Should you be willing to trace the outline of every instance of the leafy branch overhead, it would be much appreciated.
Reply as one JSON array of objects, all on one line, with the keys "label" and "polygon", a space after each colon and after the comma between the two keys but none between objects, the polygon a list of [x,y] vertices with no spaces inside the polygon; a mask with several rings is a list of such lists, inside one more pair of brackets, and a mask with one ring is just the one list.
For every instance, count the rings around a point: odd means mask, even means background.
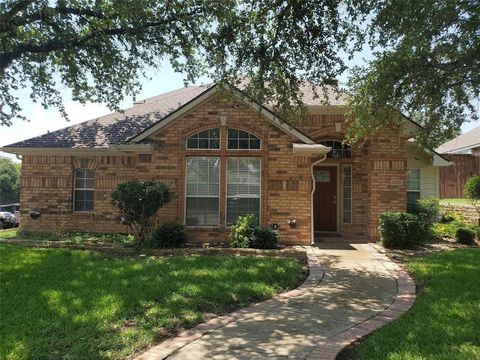
[{"label": "leafy branch overhead", "polygon": [[[63,111],[60,89],[62,84],[71,90],[73,99],[82,102],[104,102],[115,110],[123,97],[135,95],[140,89],[139,79],[151,68],[159,68],[163,59],[169,60],[175,70],[184,74],[186,82],[192,82],[205,74],[217,81],[232,81],[241,75],[253,79],[247,90],[261,101],[274,100],[285,113],[294,113],[299,101],[293,95],[299,84],[298,76],[321,83],[329,82],[344,68],[338,52],[346,42],[346,25],[338,14],[338,4],[334,1],[282,1],[186,0],[95,1],[91,0],[25,1],[6,0],[1,6],[0,59],[1,88],[0,93],[0,123],[5,125],[21,115],[18,99],[13,96],[14,91],[31,83],[32,99],[46,106],[55,106]],[[267,92],[263,86],[271,84]]]},{"label": "leafy branch overhead", "polygon": [[[282,118],[289,122],[297,121],[305,114],[299,91],[302,81],[309,81],[321,90],[325,85],[338,87],[337,78],[347,70],[344,60],[367,45],[378,50],[373,61],[367,67],[353,71],[350,83],[351,107],[355,115],[350,136],[351,142],[392,121],[389,116],[392,108],[421,119],[430,135],[435,129],[437,141],[458,131],[460,124],[476,115],[474,106],[479,94],[480,35],[478,0],[440,1],[425,0],[393,2],[385,0],[301,0],[138,0],[134,1],[118,0],[4,0],[0,6],[0,125],[10,125],[13,119],[23,117],[16,91],[26,86],[31,90],[31,98],[46,107],[57,107],[66,116],[62,103],[61,88],[71,89],[73,100],[83,102],[101,102],[116,110],[124,97],[137,95],[141,87],[139,80],[153,69],[160,69],[163,60],[169,61],[174,70],[184,74],[186,84],[205,76],[220,82],[234,82],[248,78],[245,91],[262,104],[269,103]],[[424,143],[434,145],[430,139]]]}]

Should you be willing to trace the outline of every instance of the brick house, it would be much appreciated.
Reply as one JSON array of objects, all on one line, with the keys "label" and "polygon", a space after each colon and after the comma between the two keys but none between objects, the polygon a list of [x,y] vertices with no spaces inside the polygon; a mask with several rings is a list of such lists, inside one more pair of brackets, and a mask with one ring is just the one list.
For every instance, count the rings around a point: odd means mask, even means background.
[{"label": "brick house", "polygon": [[[134,179],[151,179],[167,183],[178,196],[157,214],[162,221],[184,222],[193,239],[202,242],[224,242],[230,225],[241,214],[255,213],[262,225],[278,228],[280,241],[287,244],[309,244],[325,235],[356,241],[377,240],[379,213],[389,210],[403,211],[420,196],[438,195],[438,167],[448,165],[447,161],[434,152],[425,152],[410,140],[420,127],[406,118],[404,126],[387,128],[360,145],[351,147],[342,144],[345,132],[346,97],[341,94],[331,97],[328,107],[306,87],[302,90],[308,113],[305,120],[295,128],[283,123],[267,108],[247,99],[237,88],[207,87],[187,87],[144,100],[122,113],[114,113],[41,136],[6,146],[0,150],[19,155],[22,160],[21,192],[22,230],[49,231],[59,227],[98,232],[124,232],[128,230],[119,222],[119,212],[110,204],[110,193],[118,183]],[[34,220],[30,215],[35,209],[42,215]]]}]

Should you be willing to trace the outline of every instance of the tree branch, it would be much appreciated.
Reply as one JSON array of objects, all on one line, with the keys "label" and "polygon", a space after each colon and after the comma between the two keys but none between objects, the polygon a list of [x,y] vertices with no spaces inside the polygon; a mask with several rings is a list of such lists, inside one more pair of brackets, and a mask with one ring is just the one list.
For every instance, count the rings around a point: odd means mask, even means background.
[{"label": "tree branch", "polygon": [[97,31],[76,39],[51,40],[41,44],[18,44],[13,50],[6,52],[0,52],[0,74],[15,60],[27,53],[47,53],[63,49],[69,49],[81,46],[96,38],[106,36],[122,36],[130,34],[135,35],[141,34],[146,29],[163,25],[176,21],[172,18],[161,21],[153,22],[147,22],[135,27],[114,28]]}]

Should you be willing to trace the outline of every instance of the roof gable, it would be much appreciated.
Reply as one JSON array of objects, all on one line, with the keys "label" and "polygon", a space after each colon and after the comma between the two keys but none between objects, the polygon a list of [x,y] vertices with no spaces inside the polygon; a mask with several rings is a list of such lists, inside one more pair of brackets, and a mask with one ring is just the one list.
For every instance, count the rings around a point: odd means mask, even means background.
[{"label": "roof gable", "polygon": [[133,142],[138,142],[142,141],[161,130],[161,129],[182,117],[185,114],[194,109],[224,89],[236,98],[260,113],[262,115],[273,125],[288,134],[299,140],[308,144],[312,144],[315,142],[295,127],[288,124],[282,121],[270,110],[266,106],[261,106],[253,100],[249,99],[247,95],[237,88],[230,85],[225,85],[221,86],[217,84],[212,86],[164,118],[160,121],[154,124],[133,137],[128,141]]}]

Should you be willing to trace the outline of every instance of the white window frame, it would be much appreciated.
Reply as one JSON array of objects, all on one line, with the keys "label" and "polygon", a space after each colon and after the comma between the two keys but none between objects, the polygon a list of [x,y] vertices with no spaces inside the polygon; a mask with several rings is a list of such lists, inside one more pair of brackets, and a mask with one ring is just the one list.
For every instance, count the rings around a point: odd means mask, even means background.
[{"label": "white window frame", "polygon": [[[91,213],[95,211],[95,194],[96,176],[96,172],[94,169],[82,168],[78,168],[74,170],[73,195],[72,211],[78,213]],[[92,199],[93,206],[92,210],[76,210],[76,195],[75,195],[77,191],[93,191],[93,201]],[[93,172],[93,178],[91,178],[85,177],[81,179],[93,179],[93,188],[86,188],[88,187],[81,188],[77,188],[77,171],[81,171],[79,170],[87,170]]]},{"label": "white window frame", "polygon": [[[248,131],[242,129],[236,128],[227,128],[226,135],[226,149],[232,151],[258,151],[262,150],[262,141],[259,137],[252,133]],[[248,148],[249,149],[230,148],[229,145],[229,130],[235,130],[244,132],[254,137],[259,140],[259,145],[260,145],[258,149],[254,149]],[[250,143],[250,137],[249,139],[249,145]]]},{"label": "white window frame", "polygon": [[[342,219],[342,223],[345,224],[352,224],[353,222],[353,175],[352,166],[350,165],[343,165],[342,168],[342,215],[341,213]],[[345,222],[345,177],[344,169],[345,169],[348,168],[350,169],[350,211],[349,209],[350,215],[350,220],[349,222]]]},{"label": "white window frame", "polygon": [[[221,128],[217,127],[213,127],[213,128],[204,129],[202,130],[189,135],[186,139],[185,142],[185,146],[186,150],[191,151],[220,151],[222,147],[222,143],[221,138],[222,138],[221,133]],[[219,147],[217,148],[192,148],[188,147],[188,141],[191,137],[206,131],[210,131],[211,130],[218,130],[219,136]],[[210,137],[209,140],[210,142]]]},{"label": "white window frame", "polygon": [[[221,218],[220,212],[221,214],[221,186],[222,172],[221,174],[222,168],[222,160],[221,156],[216,155],[208,156],[198,156],[192,155],[194,156],[185,156],[185,172],[184,176],[185,180],[184,185],[184,225],[189,228],[217,228],[221,226],[220,220]],[[187,158],[217,158],[219,161],[219,189],[217,199],[218,197],[218,216],[217,225],[187,225],[187,197],[196,197],[215,198],[212,196],[188,196],[187,193]],[[209,150],[207,149],[201,149],[204,150]]]},{"label": "white window frame", "polygon": [[[418,193],[420,199],[421,197],[421,190],[422,178],[421,169],[419,168],[410,168],[408,169],[407,170],[406,179],[406,183],[407,203],[407,208],[408,206],[408,193]],[[409,178],[408,173],[413,170],[414,171],[418,171],[418,190],[410,190],[409,187]]]},{"label": "white window frame", "polygon": [[[230,198],[233,196],[228,196],[228,158],[254,158],[259,159],[259,197],[258,195],[259,202],[258,223],[261,227],[262,223],[262,167],[262,156],[227,156],[226,159],[225,187],[225,226],[228,227],[233,224],[228,224],[228,198]],[[255,196],[251,198],[256,198]]]}]

